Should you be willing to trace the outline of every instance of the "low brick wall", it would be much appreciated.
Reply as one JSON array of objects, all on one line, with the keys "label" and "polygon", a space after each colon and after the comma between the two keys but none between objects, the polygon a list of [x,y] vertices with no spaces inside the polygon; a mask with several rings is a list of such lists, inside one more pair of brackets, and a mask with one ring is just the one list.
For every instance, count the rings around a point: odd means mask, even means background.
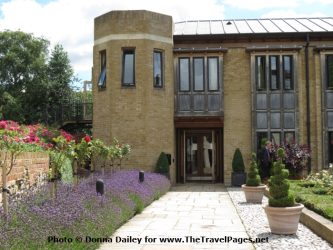
[{"label": "low brick wall", "polygon": [[[32,187],[40,185],[47,180],[49,167],[49,155],[44,152],[24,152],[17,156],[15,163],[10,173],[7,177],[7,186],[11,192],[11,196],[14,196]],[[0,168],[0,186],[2,189],[2,172]],[[2,195],[0,192],[0,204],[2,201]],[[0,159],[4,159],[0,155]]]}]

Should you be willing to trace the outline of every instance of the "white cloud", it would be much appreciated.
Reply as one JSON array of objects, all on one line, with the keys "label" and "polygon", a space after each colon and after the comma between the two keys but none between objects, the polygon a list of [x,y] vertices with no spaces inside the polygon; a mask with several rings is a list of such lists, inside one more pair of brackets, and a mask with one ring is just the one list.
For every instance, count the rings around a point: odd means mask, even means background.
[{"label": "white cloud", "polygon": [[292,8],[297,7],[299,4],[299,0],[293,0],[295,1],[289,0],[280,0],[276,1],[260,0],[224,0],[223,3],[227,5],[241,9],[254,10],[258,10],[268,8],[274,8],[278,7],[279,8],[283,7]]},{"label": "white cloud", "polygon": [[271,11],[266,13],[261,16],[263,18],[288,18],[305,17],[326,17],[327,15],[321,12],[314,12],[307,14],[297,12],[294,10],[288,9],[290,10],[277,10]]},{"label": "white cloud", "polygon": [[198,0],[170,0],[166,1],[158,0],[143,0],[139,1],[127,0],[118,1],[114,0],[55,0],[48,3],[40,4],[33,0],[12,0],[0,4],[0,9],[2,13],[2,17],[0,17],[0,30],[8,29],[13,30],[20,30],[44,37],[50,41],[52,45],[58,43],[62,44],[68,53],[75,71],[78,72],[89,72],[84,75],[90,75],[92,64],[93,32],[93,24],[94,18],[107,12],[112,10],[141,9],[145,9],[174,16],[173,17],[174,21],[188,20],[193,19],[222,19],[224,12],[223,6],[218,4],[215,0],[205,0],[205,2]]}]

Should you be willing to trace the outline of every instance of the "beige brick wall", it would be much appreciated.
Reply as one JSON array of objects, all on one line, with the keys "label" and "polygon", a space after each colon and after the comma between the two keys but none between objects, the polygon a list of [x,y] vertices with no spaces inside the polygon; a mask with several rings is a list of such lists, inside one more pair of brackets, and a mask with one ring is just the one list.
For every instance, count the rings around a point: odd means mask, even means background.
[{"label": "beige brick wall", "polygon": [[[129,143],[133,149],[129,158],[121,164],[126,168],[138,168],[147,171],[153,171],[159,155],[163,151],[175,157],[175,144],[173,120],[174,109],[173,96],[174,91],[172,61],[172,43],[162,42],[163,39],[172,41],[172,21],[171,17],[145,11],[130,12],[111,12],[95,20],[95,39],[118,33],[127,34],[130,39],[114,39],[94,46],[94,66],[93,79],[94,85],[93,90],[94,102],[93,135],[104,140],[106,143],[110,143],[115,136],[121,143]],[[121,87],[122,61],[122,49],[128,47],[135,48],[135,87]],[[164,89],[153,88],[153,53],[154,49],[162,50],[164,55]],[[99,91],[96,85],[99,73],[99,51],[106,49],[107,57],[107,79],[105,91]],[[147,39],[134,39],[130,34],[136,32],[152,35]],[[175,179],[175,167],[172,162],[171,169],[171,176],[173,183]],[[156,35],[163,36],[162,40],[158,37],[154,39]]]},{"label": "beige brick wall", "polygon": [[243,48],[230,48],[224,57],[224,131],[223,129],[224,137],[224,183],[227,185],[231,185],[232,159],[236,148],[240,148],[243,156],[244,162],[247,168],[249,164],[251,149],[251,100],[250,55]]}]

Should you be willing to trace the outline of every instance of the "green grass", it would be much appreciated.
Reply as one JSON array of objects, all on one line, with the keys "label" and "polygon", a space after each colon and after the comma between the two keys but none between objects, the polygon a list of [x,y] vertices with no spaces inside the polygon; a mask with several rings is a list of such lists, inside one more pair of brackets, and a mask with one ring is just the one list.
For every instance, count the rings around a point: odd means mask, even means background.
[{"label": "green grass", "polygon": [[333,195],[325,194],[316,194],[312,191],[316,191],[317,187],[303,187],[298,184],[302,182],[300,181],[296,181],[292,180],[294,181],[290,181],[290,192],[295,196],[295,200],[300,203],[304,204],[304,206],[313,211],[332,221],[333,221]]}]

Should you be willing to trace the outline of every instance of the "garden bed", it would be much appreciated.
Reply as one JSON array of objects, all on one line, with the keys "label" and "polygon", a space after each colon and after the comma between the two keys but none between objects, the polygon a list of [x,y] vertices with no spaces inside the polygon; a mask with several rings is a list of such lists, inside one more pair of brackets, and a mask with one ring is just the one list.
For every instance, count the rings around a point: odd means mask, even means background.
[{"label": "garden bed", "polygon": [[[135,214],[141,212],[143,208],[168,191],[170,187],[170,181],[163,176],[151,173],[146,173],[144,182],[140,183],[138,180],[139,172],[134,170],[132,171],[121,171],[114,173],[97,174],[81,181],[78,185],[71,185],[59,183],[57,185],[56,197],[54,197],[54,193],[50,192],[52,183],[43,187],[35,193],[30,193],[19,202],[10,204],[9,211],[9,216],[7,222],[0,210],[0,246],[8,249],[96,249],[100,243],[94,242],[86,243],[84,239],[88,236],[93,238],[110,237],[117,228]],[[105,186],[105,194],[103,198],[96,194],[96,179],[103,179]],[[67,241],[64,243],[54,243],[54,240]],[[81,237],[82,243],[78,242],[77,237]]]},{"label": "garden bed", "polygon": [[314,194],[316,193],[312,192],[318,190],[318,188],[309,186],[307,187],[302,186],[298,185],[303,182],[301,181],[297,181],[293,180],[295,181],[290,181],[290,191],[295,197],[296,201],[301,203],[305,205],[308,209],[313,211],[332,221],[333,221],[333,195],[327,194]]}]

